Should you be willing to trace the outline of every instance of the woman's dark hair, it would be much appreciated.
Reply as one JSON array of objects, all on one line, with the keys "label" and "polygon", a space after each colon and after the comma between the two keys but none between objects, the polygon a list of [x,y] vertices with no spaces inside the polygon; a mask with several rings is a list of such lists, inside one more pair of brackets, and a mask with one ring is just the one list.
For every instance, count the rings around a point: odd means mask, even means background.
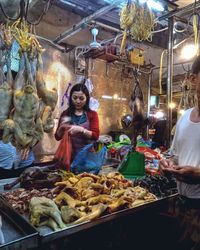
[{"label": "woman's dark hair", "polygon": [[200,71],[200,56],[197,56],[192,65],[191,72],[193,74],[198,74]]},{"label": "woman's dark hair", "polygon": [[86,102],[83,108],[85,112],[90,110],[89,106],[90,96],[88,89],[85,84],[81,83],[79,84],[75,84],[71,89],[69,99],[69,106],[67,110],[68,115],[70,115],[74,114],[75,110],[75,107],[72,100],[72,96],[75,91],[81,91],[85,94],[86,98]]}]

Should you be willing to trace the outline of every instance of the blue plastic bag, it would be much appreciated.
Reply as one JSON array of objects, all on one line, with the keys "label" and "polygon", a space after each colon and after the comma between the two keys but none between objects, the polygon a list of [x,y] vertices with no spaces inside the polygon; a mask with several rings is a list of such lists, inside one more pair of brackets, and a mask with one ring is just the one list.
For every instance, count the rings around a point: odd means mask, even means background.
[{"label": "blue plastic bag", "polygon": [[94,144],[89,144],[84,147],[79,152],[75,157],[71,165],[70,169],[73,173],[77,174],[85,172],[96,174],[98,174],[101,169],[101,168],[105,161],[107,149],[106,146],[103,146],[99,151],[95,152],[93,145]]}]

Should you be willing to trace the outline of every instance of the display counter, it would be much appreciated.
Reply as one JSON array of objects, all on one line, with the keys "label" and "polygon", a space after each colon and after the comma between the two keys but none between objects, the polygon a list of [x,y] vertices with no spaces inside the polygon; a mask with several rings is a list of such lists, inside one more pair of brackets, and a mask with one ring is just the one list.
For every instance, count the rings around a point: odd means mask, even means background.
[{"label": "display counter", "polygon": [[[37,228],[34,228],[30,223],[28,216],[23,216],[10,207],[1,194],[0,202],[2,207],[1,212],[4,215],[2,231],[4,235],[11,235],[7,240],[6,244],[10,245],[10,249],[31,249],[35,248],[40,249],[53,245],[55,249],[57,249],[70,245],[72,249],[77,249],[73,247],[84,244],[87,249],[89,249],[88,242],[86,243],[82,235],[94,234],[97,230],[97,234],[101,234],[103,238],[101,238],[102,244],[111,244],[107,242],[119,241],[119,239],[112,236],[111,232],[106,233],[107,229],[105,228],[110,228],[114,232],[115,230],[119,231],[124,227],[122,226],[125,222],[135,232],[135,236],[138,240],[137,234],[140,232],[135,229],[142,225],[147,229],[146,224],[149,224],[151,220],[157,220],[157,216],[164,211],[165,211],[169,201],[175,198],[177,194],[174,194],[164,198],[160,198],[156,200],[136,207],[125,209],[102,216],[92,221],[88,221],[75,225],[67,225],[63,230],[54,231],[45,226]],[[3,185],[13,181],[15,179],[8,179],[6,180],[0,180],[0,191],[3,192]],[[111,233],[109,239],[107,239],[107,233]],[[17,243],[21,248],[15,248]],[[10,223],[11,221],[12,227],[6,225]],[[23,248],[24,245],[28,246],[27,248]],[[20,225],[20,227],[16,227],[16,225]],[[17,238],[15,238],[16,232],[17,234]],[[141,223],[138,220],[140,217]],[[28,245],[25,244],[28,240]],[[147,232],[150,234],[153,232]],[[125,231],[128,230],[124,228]]]}]

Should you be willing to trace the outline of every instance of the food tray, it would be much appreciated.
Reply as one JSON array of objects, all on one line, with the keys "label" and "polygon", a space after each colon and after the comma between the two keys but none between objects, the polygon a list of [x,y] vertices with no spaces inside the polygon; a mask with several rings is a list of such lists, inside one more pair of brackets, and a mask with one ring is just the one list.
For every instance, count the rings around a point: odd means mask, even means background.
[{"label": "food tray", "polygon": [[0,244],[0,249],[12,250],[13,249],[18,249],[22,250],[29,249],[37,247],[38,243],[38,232],[22,217],[16,212],[0,197],[0,214],[2,222],[1,232],[3,233],[4,243]]},{"label": "food tray", "polygon": [[118,211],[111,214],[106,215],[92,221],[87,221],[77,225],[73,225],[69,226],[64,229],[55,232],[50,229],[51,228],[45,227],[41,227],[37,229],[39,233],[41,245],[58,239],[63,238],[82,231],[93,227],[107,222],[111,222],[118,219],[126,216],[130,216],[135,214],[146,209],[152,209],[155,211],[156,209],[161,210],[167,203],[169,199],[172,199],[178,195],[176,194],[163,198],[135,207]]}]

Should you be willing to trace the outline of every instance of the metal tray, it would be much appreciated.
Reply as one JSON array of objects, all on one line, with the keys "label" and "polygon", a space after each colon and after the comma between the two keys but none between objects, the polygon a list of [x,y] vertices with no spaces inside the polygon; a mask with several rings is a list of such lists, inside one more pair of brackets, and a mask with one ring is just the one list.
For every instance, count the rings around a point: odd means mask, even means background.
[{"label": "metal tray", "polygon": [[30,249],[34,248],[38,246],[38,232],[21,216],[10,207],[5,200],[0,197],[0,215],[2,219],[2,225],[1,230],[3,234],[4,239],[4,243],[0,245],[0,249],[10,250],[19,249],[21,250]]},{"label": "metal tray", "polygon": [[178,195],[176,194],[170,196],[156,200],[157,201],[150,202],[130,209],[126,209],[107,215],[101,217],[93,221],[87,221],[83,223],[76,225],[69,226],[64,229],[55,232],[50,229],[51,228],[45,227],[41,227],[37,229],[39,233],[40,239],[40,243],[43,244],[59,239],[65,237],[69,236],[73,234],[93,227],[97,225],[118,219],[122,217],[133,215],[137,213],[146,209],[153,209],[155,212],[155,209],[162,210],[162,209],[167,203],[169,199],[173,199]]},{"label": "metal tray", "polygon": [[[89,221],[76,225],[70,225],[63,229],[58,231],[54,231],[50,229],[51,228],[45,226],[33,229],[33,226],[31,226],[28,216],[23,216],[19,214],[15,210],[15,214],[26,222],[24,225],[20,225],[20,227],[25,228],[27,223],[31,228],[37,232],[38,232],[39,240],[39,244],[43,244],[51,242],[71,235],[76,233],[93,227],[97,225],[121,218],[122,217],[134,215],[140,211],[144,211],[146,209],[153,209],[153,210],[157,209],[159,210],[166,205],[169,199],[172,199],[177,196],[177,194],[173,194],[173,195],[158,199],[158,200],[141,205],[138,206],[130,209],[126,209],[107,215],[101,217],[93,221]],[[5,201],[4,199],[4,203],[8,203]],[[11,207],[9,208],[13,210]],[[1,198],[1,193],[0,196]]]}]

